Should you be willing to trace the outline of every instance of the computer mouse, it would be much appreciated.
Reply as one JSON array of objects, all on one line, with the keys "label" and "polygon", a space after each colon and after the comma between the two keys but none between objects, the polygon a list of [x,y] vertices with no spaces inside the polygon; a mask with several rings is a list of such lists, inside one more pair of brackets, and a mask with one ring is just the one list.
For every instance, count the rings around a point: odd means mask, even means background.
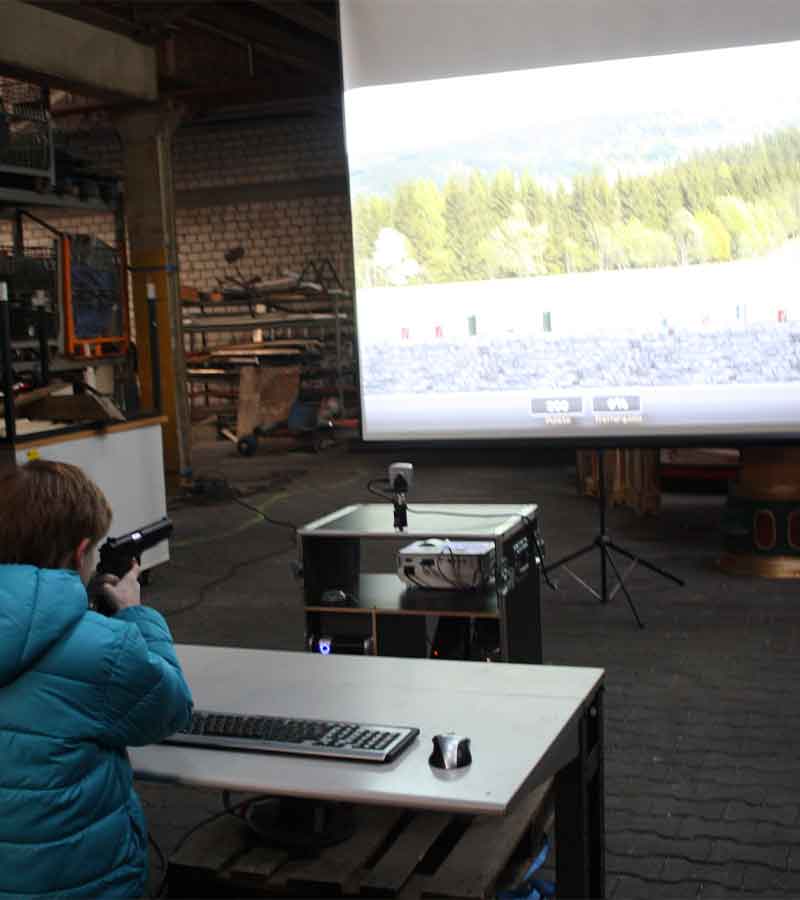
[{"label": "computer mouse", "polygon": [[320,599],[320,605],[326,605],[337,606],[352,605],[350,596],[345,591],[337,589],[324,590]]},{"label": "computer mouse", "polygon": [[450,733],[437,735],[432,739],[433,750],[429,758],[429,764],[434,767],[448,770],[465,767],[471,764],[472,760],[469,738]]}]

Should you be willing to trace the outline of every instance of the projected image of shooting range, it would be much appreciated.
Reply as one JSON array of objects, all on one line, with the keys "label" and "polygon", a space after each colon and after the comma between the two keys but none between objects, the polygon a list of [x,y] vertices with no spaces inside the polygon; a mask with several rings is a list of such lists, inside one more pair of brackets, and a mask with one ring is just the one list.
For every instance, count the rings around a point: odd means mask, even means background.
[{"label": "projected image of shooting range", "polygon": [[366,438],[553,437],[796,434],[800,404],[800,93],[800,41],[354,88],[346,92],[345,105],[354,236],[364,428]]}]

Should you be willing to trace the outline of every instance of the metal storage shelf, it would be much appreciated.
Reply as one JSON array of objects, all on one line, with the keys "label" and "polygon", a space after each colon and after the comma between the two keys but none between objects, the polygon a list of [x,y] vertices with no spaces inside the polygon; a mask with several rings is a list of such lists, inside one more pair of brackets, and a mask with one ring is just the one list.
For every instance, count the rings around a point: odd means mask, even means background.
[{"label": "metal storage shelf", "polygon": [[[12,332],[11,306],[14,298],[9,295],[8,302],[0,302],[0,441],[3,453],[20,443],[42,440],[49,441],[76,434],[106,430],[109,426],[105,419],[96,422],[82,421],[71,424],[26,419],[18,410],[14,390],[19,369],[32,374],[34,385],[47,386],[58,375],[66,382],[74,382],[74,375],[89,364],[112,361],[112,356],[72,356],[65,352],[63,328],[52,332],[41,307],[31,325],[36,334],[29,339],[21,339]],[[115,216],[117,233],[121,234],[122,210],[120,204],[108,205],[98,200],[83,200],[74,196],[60,196],[50,193],[0,187],[0,218],[9,217],[14,221],[12,255],[4,260],[6,270],[0,273],[0,282],[7,282],[10,271],[7,267],[17,259],[16,253],[26,259],[43,256],[52,251],[35,246],[26,248],[22,223],[29,219],[57,235],[61,234],[28,210],[33,207],[38,211],[55,208],[103,211]],[[126,418],[130,422],[151,418],[155,411],[140,411]],[[60,283],[55,283],[51,291],[61,305],[64,297]],[[63,324],[65,316],[59,304],[58,311],[59,327]],[[63,262],[60,247],[56,255],[60,266]],[[17,426],[18,417],[23,423]]]},{"label": "metal storage shelf", "polygon": [[[321,263],[309,262],[299,275],[212,294],[199,294],[182,302],[183,330],[187,338],[187,362],[191,372],[189,380],[194,417],[219,414],[215,400],[234,399],[238,389],[239,373],[242,366],[299,365],[301,373],[300,399],[309,401],[324,396],[337,396],[340,414],[346,419],[354,414],[353,400],[357,398],[352,297],[342,286],[330,262],[324,259]],[[235,345],[241,352],[229,352],[225,343],[210,343],[211,335],[241,335],[249,333],[256,338],[251,344]],[[219,396],[221,384],[230,383],[225,397]],[[293,350],[286,347],[293,339],[297,345]],[[218,426],[228,425],[218,419]]]},{"label": "metal storage shelf", "polygon": [[0,187],[0,217],[12,216],[17,208],[64,209],[79,211],[114,214],[118,210],[115,205],[106,203],[99,199],[93,198],[82,199],[71,195],[61,195],[53,193],[41,193],[36,191],[17,188]]}]

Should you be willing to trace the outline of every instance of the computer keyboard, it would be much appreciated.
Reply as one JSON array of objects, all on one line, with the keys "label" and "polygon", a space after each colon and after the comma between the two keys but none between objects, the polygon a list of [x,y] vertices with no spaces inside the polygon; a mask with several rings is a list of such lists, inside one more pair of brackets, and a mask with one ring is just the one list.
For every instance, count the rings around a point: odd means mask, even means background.
[{"label": "computer keyboard", "polygon": [[420,734],[417,728],[348,722],[238,714],[205,710],[194,710],[190,726],[166,738],[165,743],[190,745],[218,749],[306,755],[331,758],[383,763],[392,761]]}]

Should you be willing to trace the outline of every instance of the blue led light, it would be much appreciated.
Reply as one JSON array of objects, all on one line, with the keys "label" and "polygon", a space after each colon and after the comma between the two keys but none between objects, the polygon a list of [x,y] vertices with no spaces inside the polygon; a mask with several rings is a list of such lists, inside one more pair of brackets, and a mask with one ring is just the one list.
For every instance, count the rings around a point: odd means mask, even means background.
[{"label": "blue led light", "polygon": [[331,639],[325,638],[318,641],[318,652],[323,655],[330,655],[332,648],[332,644]]}]

